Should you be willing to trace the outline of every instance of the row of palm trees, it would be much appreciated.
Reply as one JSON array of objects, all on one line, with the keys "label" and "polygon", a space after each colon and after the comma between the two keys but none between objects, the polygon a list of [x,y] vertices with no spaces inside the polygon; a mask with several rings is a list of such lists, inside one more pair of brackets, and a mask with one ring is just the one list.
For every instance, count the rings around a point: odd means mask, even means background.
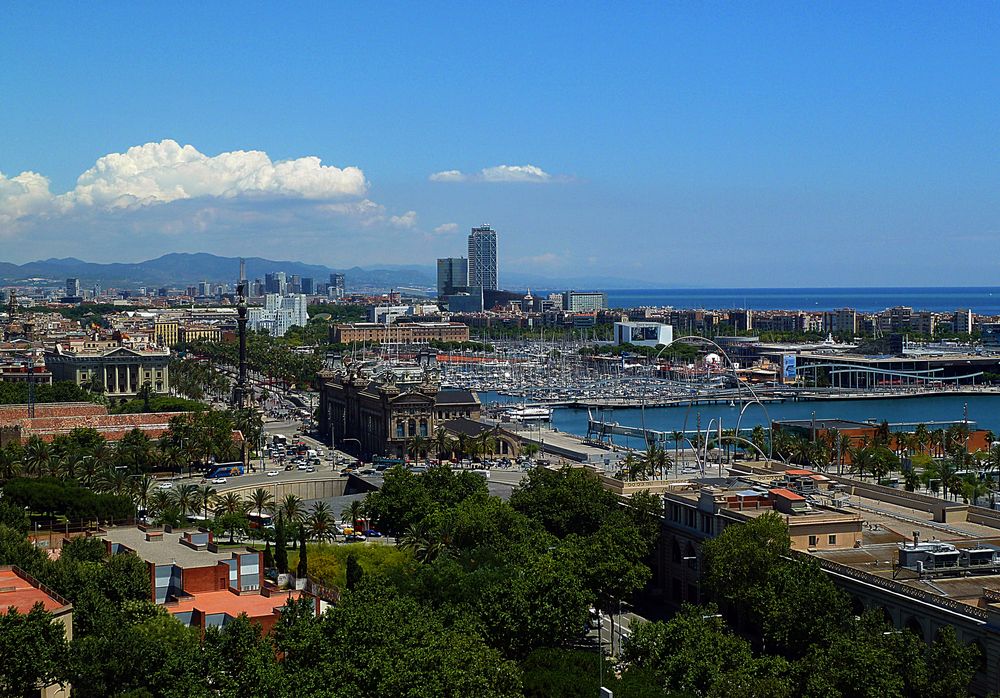
[{"label": "row of palm trees", "polygon": [[[250,518],[275,517],[280,515],[287,527],[304,529],[307,539],[323,543],[335,540],[338,532],[336,519],[329,505],[321,501],[315,502],[308,509],[303,500],[295,494],[287,494],[278,502],[267,488],[256,488],[245,498],[234,492],[220,493],[210,485],[183,484],[168,490],[156,488],[152,478],[146,477],[135,481],[128,491],[134,498],[138,507],[147,511],[149,516],[158,522],[179,526],[184,524],[189,517],[198,517],[208,521],[213,517],[232,534],[241,529]],[[343,512],[342,521],[352,523],[356,530],[367,514],[363,502],[355,501]],[[262,537],[270,539],[269,530]],[[297,536],[292,535],[293,547]]]},{"label": "row of palm trees", "polygon": [[224,411],[211,410],[175,416],[170,421],[167,431],[155,442],[139,429],[130,430],[116,443],[108,442],[96,429],[76,428],[68,434],[58,435],[50,443],[35,435],[30,437],[23,446],[12,441],[0,448],[0,479],[5,481],[23,475],[33,477],[54,477],[64,480],[76,480],[85,486],[100,490],[115,489],[114,481],[156,470],[170,470],[178,473],[195,462],[229,462],[241,459],[241,448],[233,439],[233,430],[239,428],[248,444],[258,443],[263,427],[260,417],[252,410]]}]

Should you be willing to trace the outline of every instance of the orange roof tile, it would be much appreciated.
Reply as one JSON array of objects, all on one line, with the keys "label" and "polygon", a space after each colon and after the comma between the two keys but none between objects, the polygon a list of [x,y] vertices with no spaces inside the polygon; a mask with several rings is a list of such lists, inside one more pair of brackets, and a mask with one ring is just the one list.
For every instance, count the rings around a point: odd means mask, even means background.
[{"label": "orange roof tile", "polygon": [[775,488],[768,490],[772,495],[792,501],[805,501],[804,497],[785,488]]}]

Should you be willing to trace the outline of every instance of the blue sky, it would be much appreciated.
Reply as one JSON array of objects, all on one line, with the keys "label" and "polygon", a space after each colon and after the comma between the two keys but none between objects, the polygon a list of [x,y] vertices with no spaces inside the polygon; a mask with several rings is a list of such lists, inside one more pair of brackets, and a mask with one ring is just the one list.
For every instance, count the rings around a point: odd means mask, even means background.
[{"label": "blue sky", "polygon": [[1000,4],[866,3],[441,3],[338,4],[104,3],[94,6],[6,4],[0,8],[0,233],[9,262],[65,255],[98,261],[133,261],[172,251],[203,251],[300,259],[338,266],[432,262],[436,256],[461,253],[469,226],[489,221],[500,233],[501,269],[567,276],[624,276],[665,286],[1000,285],[996,246],[1000,236]]}]

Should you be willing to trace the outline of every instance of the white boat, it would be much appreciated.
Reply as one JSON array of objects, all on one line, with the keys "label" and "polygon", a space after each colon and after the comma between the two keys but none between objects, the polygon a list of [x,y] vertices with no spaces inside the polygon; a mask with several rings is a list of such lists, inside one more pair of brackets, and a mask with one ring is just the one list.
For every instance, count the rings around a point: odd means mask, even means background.
[{"label": "white boat", "polygon": [[508,408],[504,413],[511,421],[524,422],[550,421],[553,409],[549,407],[523,406]]}]

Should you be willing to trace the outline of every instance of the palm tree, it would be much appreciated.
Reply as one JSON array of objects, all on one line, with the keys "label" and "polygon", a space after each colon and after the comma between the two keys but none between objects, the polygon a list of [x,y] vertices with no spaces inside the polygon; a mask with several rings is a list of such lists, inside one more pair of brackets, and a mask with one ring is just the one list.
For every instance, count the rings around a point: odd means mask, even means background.
[{"label": "palm tree", "polygon": [[428,439],[418,435],[411,438],[407,445],[407,454],[414,460],[418,460],[427,453],[429,446]]},{"label": "palm tree", "polygon": [[216,497],[216,511],[221,514],[225,515],[230,514],[237,514],[242,513],[245,509],[246,505],[237,493],[233,492],[227,492],[220,497]]},{"label": "palm tree", "polygon": [[26,472],[35,476],[40,477],[48,471],[52,458],[52,450],[50,444],[44,441],[38,435],[32,435],[25,444],[23,461]]},{"label": "palm tree", "polygon": [[679,455],[680,443],[684,440],[685,436],[682,431],[672,431],[671,437],[674,443],[675,456],[674,460],[675,464],[680,462]]},{"label": "palm tree", "polygon": [[333,519],[331,511],[329,507],[325,502],[320,501],[315,503],[305,523],[310,534],[310,537],[316,539],[321,543],[334,539],[336,534],[333,525]]},{"label": "palm tree", "polygon": [[198,489],[198,500],[200,504],[206,520],[209,518],[209,511],[218,493],[218,490],[210,485],[205,484]]},{"label": "palm tree", "polygon": [[492,455],[496,449],[496,440],[490,431],[486,430],[480,433],[476,439],[480,456],[484,458]]},{"label": "palm tree", "polygon": [[400,539],[398,544],[400,548],[410,550],[416,560],[422,563],[430,563],[448,549],[440,538],[433,535],[425,519],[417,524],[411,524]]},{"label": "palm tree", "polygon": [[920,452],[923,452],[924,448],[930,444],[930,433],[925,423],[919,423],[914,430],[914,434],[917,438],[918,448]]},{"label": "palm tree", "polygon": [[754,456],[758,462],[760,458],[760,454],[766,452],[765,449],[767,444],[766,431],[762,425],[755,425],[751,432],[751,442],[757,447]]},{"label": "palm tree", "polygon": [[22,467],[20,448],[13,443],[10,443],[0,449],[0,479],[7,480],[12,479],[20,474]]},{"label": "palm tree", "polygon": [[171,506],[171,496],[164,490],[156,489],[149,495],[147,511],[149,516],[158,517],[167,507]]},{"label": "palm tree", "polygon": [[539,453],[540,449],[539,445],[533,442],[525,442],[520,449],[520,454],[525,457],[530,459]]},{"label": "palm tree", "polygon": [[155,480],[147,474],[139,478],[132,478],[132,495],[139,509],[148,510],[150,497],[154,490],[153,488]]},{"label": "palm tree", "polygon": [[189,511],[195,508],[199,502],[199,491],[197,485],[188,483],[180,486],[174,490],[174,502],[180,510],[183,517],[186,518]]},{"label": "palm tree", "polygon": [[961,479],[961,494],[964,503],[969,504],[976,505],[979,499],[990,493],[990,489],[988,485],[973,474],[969,474]]},{"label": "palm tree", "polygon": [[643,460],[644,464],[643,475],[654,475],[658,474],[662,480],[664,474],[671,464],[671,460],[667,454],[666,450],[658,445],[655,441],[651,441],[648,445],[646,453]]},{"label": "palm tree", "polygon": [[352,528],[357,532],[359,528],[358,522],[363,518],[363,513],[364,507],[361,501],[356,500],[351,502],[349,507],[342,512],[342,521],[346,522],[349,521],[352,523]]},{"label": "palm tree", "polygon": [[272,511],[274,504],[274,499],[272,493],[265,488],[257,488],[251,492],[249,499],[250,508],[257,512],[257,516],[261,516],[267,511]]},{"label": "palm tree", "polygon": [[278,508],[282,513],[286,521],[293,523],[301,523],[305,517],[305,508],[302,499],[294,494],[287,494],[282,500]]},{"label": "palm tree", "polygon": [[452,440],[443,426],[439,426],[435,431],[433,441],[439,459],[443,460],[446,455],[450,453]]},{"label": "palm tree", "polygon": [[459,453],[462,457],[466,457],[470,455],[470,447],[471,439],[466,433],[460,433],[457,438],[457,448]]}]

